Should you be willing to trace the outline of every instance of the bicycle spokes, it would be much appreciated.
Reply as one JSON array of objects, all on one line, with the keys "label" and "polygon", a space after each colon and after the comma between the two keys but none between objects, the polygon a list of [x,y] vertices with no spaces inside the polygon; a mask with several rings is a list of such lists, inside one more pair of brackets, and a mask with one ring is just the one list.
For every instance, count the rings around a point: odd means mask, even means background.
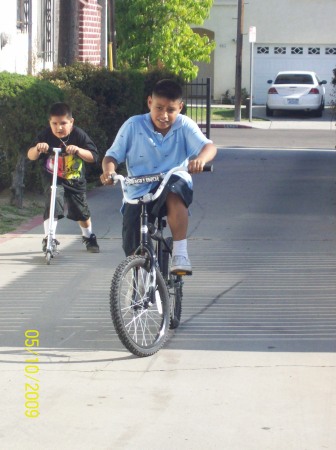
[{"label": "bicycle spokes", "polygon": [[135,354],[141,356],[145,356],[155,353],[163,344],[168,330],[169,316],[169,301],[164,281],[160,273],[155,270],[155,274],[148,271],[145,258],[138,256],[134,256],[129,258],[119,266],[112,281],[111,294],[111,312],[113,321],[117,332],[121,340],[127,348]]}]

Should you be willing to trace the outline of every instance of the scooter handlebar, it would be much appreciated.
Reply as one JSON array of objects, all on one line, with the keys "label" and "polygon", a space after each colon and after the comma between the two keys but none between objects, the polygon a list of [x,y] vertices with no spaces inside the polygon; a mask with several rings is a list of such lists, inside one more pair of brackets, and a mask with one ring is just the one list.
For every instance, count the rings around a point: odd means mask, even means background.
[{"label": "scooter handlebar", "polygon": [[64,150],[64,148],[50,147],[48,149],[48,154],[54,154],[56,153],[61,154],[62,152],[65,153]]}]

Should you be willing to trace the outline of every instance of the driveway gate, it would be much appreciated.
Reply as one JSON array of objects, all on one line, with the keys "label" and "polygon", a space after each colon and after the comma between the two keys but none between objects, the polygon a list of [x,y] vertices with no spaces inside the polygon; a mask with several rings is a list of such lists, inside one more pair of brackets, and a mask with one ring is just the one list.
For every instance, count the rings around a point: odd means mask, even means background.
[{"label": "driveway gate", "polygon": [[202,79],[197,79],[189,83],[186,83],[184,87],[184,100],[186,107],[188,116],[192,118],[199,126],[208,139],[210,138],[211,120],[211,89],[210,78]]}]

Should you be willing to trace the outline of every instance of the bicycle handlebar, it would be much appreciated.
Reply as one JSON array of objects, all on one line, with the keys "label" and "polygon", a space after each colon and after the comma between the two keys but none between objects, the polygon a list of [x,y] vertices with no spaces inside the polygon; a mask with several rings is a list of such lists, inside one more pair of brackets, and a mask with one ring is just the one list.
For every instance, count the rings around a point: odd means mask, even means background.
[{"label": "bicycle handlebar", "polygon": [[[171,169],[166,173],[161,173],[136,177],[125,177],[120,174],[115,174],[110,176],[115,184],[120,181],[124,199],[126,202],[131,204],[148,203],[157,199],[161,194],[169,179],[173,173],[180,171],[188,172],[187,168],[183,166],[179,166]],[[130,185],[146,183],[156,182],[161,180],[161,184],[155,193],[148,193],[140,198],[134,199],[130,198],[127,194],[127,186]],[[205,164],[203,168],[203,172],[213,172],[213,164]]]},{"label": "bicycle handlebar", "polygon": [[214,166],[212,165],[214,164],[208,163],[204,165],[203,168],[203,172],[213,172],[214,170]]}]

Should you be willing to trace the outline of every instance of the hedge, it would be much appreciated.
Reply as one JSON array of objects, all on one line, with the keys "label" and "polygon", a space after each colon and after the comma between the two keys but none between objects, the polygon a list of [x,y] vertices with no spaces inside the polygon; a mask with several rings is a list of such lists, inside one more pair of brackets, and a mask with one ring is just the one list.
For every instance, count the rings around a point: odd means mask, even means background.
[{"label": "hedge", "polygon": [[[9,187],[11,182],[11,174],[15,171],[37,133],[49,123],[47,115],[51,104],[57,101],[66,101],[71,105],[76,124],[82,128],[92,137],[98,148],[100,157],[97,166],[88,165],[88,174],[91,180],[97,179],[101,171],[101,161],[107,149],[112,143],[121,125],[131,116],[147,112],[147,98],[150,94],[155,83],[161,78],[173,78],[180,82],[184,82],[181,78],[166,70],[140,71],[129,70],[123,71],[110,71],[106,68],[100,68],[88,63],[76,63],[72,66],[60,67],[52,71],[43,71],[36,77],[0,72],[0,137],[2,144],[0,150],[0,161],[2,169],[0,175],[0,190]],[[26,166],[25,188],[29,190],[40,190],[38,164],[29,162]]]},{"label": "hedge", "polygon": [[[17,167],[21,164],[34,137],[40,129],[46,126],[47,122],[47,111],[52,103],[63,100],[64,94],[58,87],[47,81],[38,79],[32,76],[28,76],[2,72],[0,75],[0,128],[1,160],[0,189],[6,188],[10,187],[12,178]],[[36,185],[38,175],[33,167],[28,167],[28,172],[26,175],[26,188],[31,189]]]},{"label": "hedge", "polygon": [[41,72],[40,77],[58,84],[62,83],[81,90],[87,96],[94,100],[98,109],[98,121],[100,126],[106,134],[109,146],[111,145],[121,125],[130,117],[137,114],[141,114],[148,111],[147,106],[147,98],[150,94],[154,85],[159,79],[166,78],[174,78],[180,82],[184,82],[181,78],[165,70],[141,71],[137,70],[111,71],[105,68],[98,68],[88,63],[76,63],[72,66],[62,67],[58,68],[53,71],[45,71]]}]

